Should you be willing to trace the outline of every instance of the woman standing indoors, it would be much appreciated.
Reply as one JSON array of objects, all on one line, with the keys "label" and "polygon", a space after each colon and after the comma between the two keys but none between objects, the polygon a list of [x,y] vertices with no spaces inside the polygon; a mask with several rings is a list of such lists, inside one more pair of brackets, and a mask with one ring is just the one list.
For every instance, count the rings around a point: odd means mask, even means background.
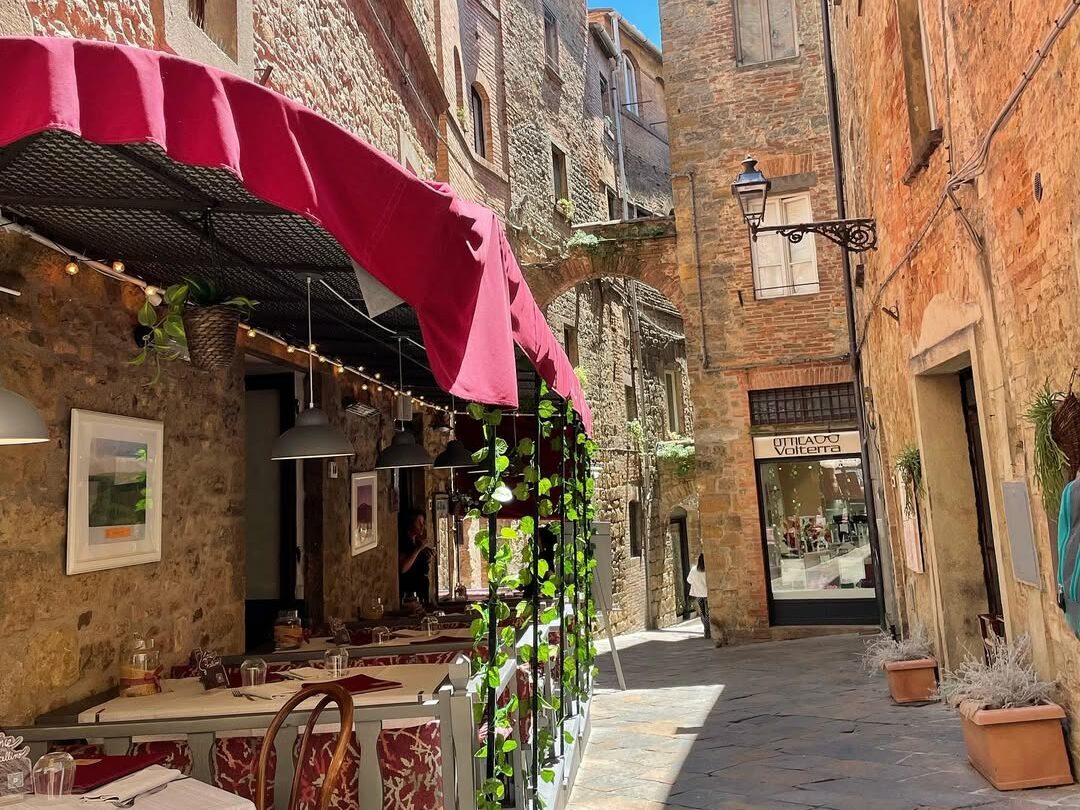
[{"label": "woman standing indoors", "polygon": [[687,577],[687,582],[690,586],[689,591],[690,597],[696,600],[698,610],[704,629],[704,638],[711,639],[711,631],[707,598],[708,592],[705,571],[704,555],[700,553],[696,566],[692,568]]}]

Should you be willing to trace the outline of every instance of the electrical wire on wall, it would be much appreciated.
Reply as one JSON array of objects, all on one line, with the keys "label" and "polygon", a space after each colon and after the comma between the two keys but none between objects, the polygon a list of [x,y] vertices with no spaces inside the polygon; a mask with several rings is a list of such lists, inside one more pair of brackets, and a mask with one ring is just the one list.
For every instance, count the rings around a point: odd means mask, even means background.
[{"label": "electrical wire on wall", "polygon": [[867,339],[871,320],[877,312],[886,289],[919,249],[946,204],[963,185],[972,182],[986,171],[990,149],[994,140],[1010,117],[1038,71],[1045,62],[1056,41],[1080,8],[1080,0],[1068,0],[1065,8],[1055,21],[1041,46],[1036,50],[1013,90],[981,138],[973,155],[963,163],[954,175],[947,179],[938,195],[933,209],[920,228],[918,234],[903,255],[887,273],[870,300],[859,331],[856,352],[861,355]]}]

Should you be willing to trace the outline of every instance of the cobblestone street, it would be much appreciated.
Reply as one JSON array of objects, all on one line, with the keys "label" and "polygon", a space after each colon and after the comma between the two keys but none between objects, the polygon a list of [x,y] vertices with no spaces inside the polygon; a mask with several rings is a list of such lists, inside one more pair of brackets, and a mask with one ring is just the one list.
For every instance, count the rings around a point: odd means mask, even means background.
[{"label": "cobblestone street", "polygon": [[628,635],[617,639],[629,691],[619,692],[610,656],[601,647],[599,687],[593,710],[593,732],[570,804],[571,810],[723,810],[798,810],[804,807],[836,810],[949,810],[970,807],[1028,810],[1050,807],[1080,807],[1080,787],[998,793],[967,764],[958,718],[940,705],[902,708],[891,704],[883,678],[863,674],[857,659],[863,639],[849,635],[716,649],[701,637],[700,625],[688,623],[668,630]]}]

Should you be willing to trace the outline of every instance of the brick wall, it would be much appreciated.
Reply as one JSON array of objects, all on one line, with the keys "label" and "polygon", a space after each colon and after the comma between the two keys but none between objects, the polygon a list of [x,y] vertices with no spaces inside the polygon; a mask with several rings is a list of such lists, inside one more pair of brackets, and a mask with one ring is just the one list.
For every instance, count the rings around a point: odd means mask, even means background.
[{"label": "brick wall", "polygon": [[753,454],[749,430],[748,391],[773,385],[765,378],[782,379],[781,385],[805,385],[820,379],[851,379],[846,363],[847,341],[838,250],[819,238],[816,246],[820,293],[757,301],[747,232],[729,188],[743,157],[751,152],[777,187],[809,192],[814,220],[833,218],[836,211],[821,53],[821,23],[816,1],[796,0],[800,50],[798,57],[761,65],[741,66],[736,63],[733,4],[698,0],[660,0],[665,49],[664,72],[678,241],[677,253],[685,305],[681,307],[692,344],[688,356],[694,405],[701,518],[714,622],[726,636],[764,631],[768,620]]},{"label": "brick wall", "polygon": [[[1058,0],[1032,0],[1018,16],[1004,6],[967,2],[948,3],[945,20],[937,3],[922,3],[931,89],[943,142],[930,152],[917,149],[910,134],[904,68],[905,53],[894,4],[846,6],[833,12],[851,214],[877,218],[880,248],[866,257],[866,283],[856,298],[878,428],[870,435],[886,467],[904,445],[915,444],[929,460],[940,443],[937,425],[925,421],[924,385],[970,363],[975,381],[998,573],[1009,637],[1030,636],[1038,671],[1063,683],[1059,698],[1074,715],[1080,705],[1080,645],[1055,606],[1054,568],[1055,516],[1045,512],[1033,474],[1033,431],[1023,416],[1035,390],[1047,380],[1058,389],[1067,388],[1080,348],[1075,312],[1080,288],[1080,250],[1076,236],[1078,163],[1072,137],[1080,110],[1074,88],[1080,78],[1076,57],[1080,28],[1074,17],[990,144],[981,173],[955,192],[957,212],[952,202],[932,216],[949,175],[975,155],[979,143],[1063,9]],[[908,620],[930,626],[942,653],[958,646],[947,618],[961,612],[968,628],[974,619],[963,596],[933,584],[951,572],[935,560],[948,558],[959,539],[934,530],[944,508],[942,491],[967,462],[962,458],[928,464],[924,529],[930,568],[922,575],[905,567],[902,547],[894,540],[896,587]],[[1000,489],[1005,481],[1026,482],[1029,490],[1042,590],[1015,580]],[[895,485],[885,489],[892,537],[899,538],[902,510]],[[981,567],[976,555],[961,562],[981,584]],[[899,321],[883,315],[880,306],[898,306]],[[1042,175],[1042,201],[1034,194],[1034,174]],[[980,586],[970,599],[985,606],[985,594]],[[1072,749],[1080,751],[1080,738],[1072,731]]]}]

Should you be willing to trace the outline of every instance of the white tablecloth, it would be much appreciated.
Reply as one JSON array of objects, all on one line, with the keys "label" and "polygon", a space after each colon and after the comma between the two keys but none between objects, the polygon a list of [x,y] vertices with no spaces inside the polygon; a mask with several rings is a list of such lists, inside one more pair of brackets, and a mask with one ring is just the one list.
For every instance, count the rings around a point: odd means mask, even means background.
[{"label": "white tablecloth", "polygon": [[[194,779],[186,779],[169,784],[163,791],[136,799],[132,810],[254,810],[254,804],[250,801]],[[85,802],[78,796],[50,800],[35,796],[29,796],[21,802],[9,806],[15,810],[46,809],[51,810],[111,810],[113,804],[105,802]]]}]

